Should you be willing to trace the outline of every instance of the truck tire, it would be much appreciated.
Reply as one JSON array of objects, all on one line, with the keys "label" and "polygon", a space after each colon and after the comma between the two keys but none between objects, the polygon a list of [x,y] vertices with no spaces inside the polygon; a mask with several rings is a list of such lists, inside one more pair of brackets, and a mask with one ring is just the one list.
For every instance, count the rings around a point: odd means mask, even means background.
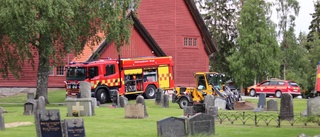
[{"label": "truck tire", "polygon": [[147,99],[151,99],[155,98],[156,87],[153,85],[148,85],[144,94],[146,98]]},{"label": "truck tire", "polygon": [[99,89],[97,92],[96,97],[98,102],[99,100],[100,104],[105,104],[107,101],[107,95],[105,90],[103,89]]},{"label": "truck tire", "polygon": [[187,107],[187,105],[188,107],[190,103],[189,100],[185,97],[181,97],[178,102],[180,108],[183,109]]}]

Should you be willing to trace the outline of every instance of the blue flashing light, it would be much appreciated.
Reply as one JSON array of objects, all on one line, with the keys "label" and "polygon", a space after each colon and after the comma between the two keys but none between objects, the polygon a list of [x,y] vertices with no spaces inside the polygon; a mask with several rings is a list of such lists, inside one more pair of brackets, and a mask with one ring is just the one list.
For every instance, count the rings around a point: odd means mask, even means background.
[{"label": "blue flashing light", "polygon": [[90,63],[88,62],[83,62],[84,65],[85,63],[85,65]]},{"label": "blue flashing light", "polygon": [[320,65],[320,62],[318,62],[318,65]]}]

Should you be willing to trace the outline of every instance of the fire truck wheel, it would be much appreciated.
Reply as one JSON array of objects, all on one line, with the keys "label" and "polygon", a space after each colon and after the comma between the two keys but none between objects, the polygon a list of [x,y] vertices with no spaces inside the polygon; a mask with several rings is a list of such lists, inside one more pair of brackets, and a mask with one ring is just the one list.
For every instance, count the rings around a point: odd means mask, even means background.
[{"label": "fire truck wheel", "polygon": [[182,110],[183,109],[189,105],[189,100],[185,97],[183,97],[179,99],[179,106]]},{"label": "fire truck wheel", "polygon": [[275,96],[278,98],[280,98],[282,94],[281,91],[276,91]]},{"label": "fire truck wheel", "polygon": [[97,98],[96,96],[97,100],[101,103],[99,104],[105,104],[106,102],[106,91],[103,89],[99,89],[97,92]]},{"label": "fire truck wheel", "polygon": [[151,85],[147,86],[145,93],[145,97],[148,99],[152,99],[155,98],[155,94],[156,88],[154,85]]}]

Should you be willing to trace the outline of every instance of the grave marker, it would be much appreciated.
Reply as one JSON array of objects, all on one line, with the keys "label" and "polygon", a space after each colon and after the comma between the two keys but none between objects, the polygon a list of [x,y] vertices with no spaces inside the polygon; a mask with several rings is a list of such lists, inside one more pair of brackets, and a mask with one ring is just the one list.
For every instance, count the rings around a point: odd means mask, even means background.
[{"label": "grave marker", "polygon": [[67,115],[68,117],[75,116],[92,116],[93,114],[93,107],[92,102],[93,102],[91,98],[68,98],[66,99],[67,111],[68,109]]},{"label": "grave marker", "polygon": [[218,106],[218,109],[223,109],[223,111],[226,107],[226,100],[219,98],[215,98],[215,99],[214,103],[217,108]]},{"label": "grave marker", "polygon": [[307,116],[320,116],[320,97],[315,97],[317,98],[312,98],[308,99],[307,104]]},{"label": "grave marker", "polygon": [[37,112],[37,115],[39,119],[39,123],[36,123],[36,128],[37,126],[40,128],[40,132],[37,132],[38,137],[62,137],[63,135],[60,118],[60,113],[58,109],[54,110],[48,110]]},{"label": "grave marker", "polygon": [[34,93],[33,92],[29,92],[28,94],[27,92],[27,100],[34,100]]},{"label": "grave marker", "polygon": [[4,113],[3,115],[4,111],[4,110],[1,106],[0,108],[0,130],[5,130],[5,126],[4,117]]},{"label": "grave marker", "polygon": [[143,105],[140,103],[136,104],[129,104],[125,106],[125,118],[144,118],[146,117],[144,111],[144,105]]},{"label": "grave marker", "polygon": [[184,109],[184,116],[193,116],[195,113],[193,106],[186,106]]},{"label": "grave marker", "polygon": [[165,94],[163,96],[163,101],[161,101],[161,106],[164,108],[169,108],[169,95]]},{"label": "grave marker", "polygon": [[64,120],[65,126],[64,125],[65,129],[65,133],[66,137],[84,137],[86,136],[85,133],[84,123],[82,118],[78,118],[76,119],[66,119]]},{"label": "grave marker", "polygon": [[80,88],[79,86],[80,94],[80,98],[91,98],[91,84],[89,82],[81,81],[79,82]]},{"label": "grave marker", "polygon": [[155,103],[156,105],[160,105],[163,100],[163,93],[164,93],[162,89],[160,88],[156,90],[155,95]]},{"label": "grave marker", "polygon": [[159,121],[157,121],[157,125],[158,137],[185,137],[187,136],[186,125],[186,120],[182,118],[181,118],[170,117]]},{"label": "grave marker", "polygon": [[189,134],[193,135],[200,134],[212,135],[215,134],[215,126],[214,117],[212,115],[208,115],[203,113],[198,113],[188,119],[188,122],[187,126]]},{"label": "grave marker", "polygon": [[143,105],[144,107],[144,116],[147,117],[148,117],[148,115],[145,102],[144,97],[142,95],[138,95],[140,96],[137,96],[136,100],[136,104],[140,104],[139,103]]},{"label": "grave marker", "polygon": [[121,108],[124,108],[128,103],[128,98],[124,97],[125,96],[120,96],[119,99],[119,103]]},{"label": "grave marker", "polygon": [[281,97],[280,114],[280,120],[289,120],[289,121],[294,119],[293,107],[292,96],[292,95],[288,93],[284,93],[284,95],[283,93]]},{"label": "grave marker", "polygon": [[272,99],[270,100],[268,100],[267,103],[267,111],[278,111],[278,102],[276,100]]},{"label": "grave marker", "polygon": [[260,93],[259,96],[258,105],[257,103],[257,108],[263,108],[264,110],[266,103],[266,94],[264,93]]},{"label": "grave marker", "polygon": [[24,106],[24,115],[33,115],[35,111],[37,108],[37,101],[35,100],[27,100],[29,101],[25,103]]}]

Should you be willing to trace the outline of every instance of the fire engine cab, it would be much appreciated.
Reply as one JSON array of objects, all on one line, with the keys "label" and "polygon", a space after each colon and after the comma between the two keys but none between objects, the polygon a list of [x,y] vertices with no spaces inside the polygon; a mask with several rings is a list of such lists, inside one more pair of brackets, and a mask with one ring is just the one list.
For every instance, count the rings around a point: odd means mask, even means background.
[{"label": "fire engine cab", "polygon": [[96,98],[102,104],[107,102],[111,102],[111,97],[117,94],[122,96],[133,94],[143,94],[145,98],[150,99],[155,97],[155,92],[157,88],[161,88],[165,90],[170,90],[174,88],[173,71],[173,66],[172,57],[143,57],[141,58],[113,59],[108,59],[82,63],[80,62],[74,63],[76,62],[71,63],[67,66],[66,87],[66,92],[67,97],[75,97],[79,96],[79,81],[85,81],[91,83],[91,95]]}]

